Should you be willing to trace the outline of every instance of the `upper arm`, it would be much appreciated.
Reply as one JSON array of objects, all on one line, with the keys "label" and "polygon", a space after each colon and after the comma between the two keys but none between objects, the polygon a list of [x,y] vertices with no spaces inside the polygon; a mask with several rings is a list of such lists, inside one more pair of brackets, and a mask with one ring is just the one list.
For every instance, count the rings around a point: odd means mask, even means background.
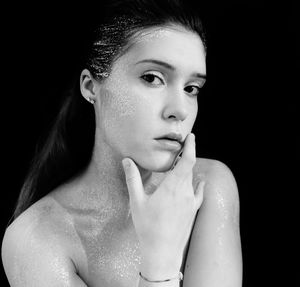
[{"label": "upper arm", "polygon": [[205,176],[206,183],[204,193],[204,199],[197,216],[191,238],[187,259],[185,266],[185,272],[184,287],[195,286],[196,281],[198,286],[220,286],[224,287],[228,286],[237,287],[242,285],[242,263],[241,248],[239,228],[239,199],[237,186],[234,178],[228,167],[222,163],[217,161],[212,161],[211,166],[208,170]]},{"label": "upper arm", "polygon": [[29,286],[50,287],[67,287],[71,286],[78,287],[85,287],[87,286],[77,274],[73,263],[71,259],[64,255],[63,251],[59,247],[51,238],[48,242],[46,237],[41,236],[35,232],[30,228],[25,228],[18,225],[6,229],[2,244],[2,259],[4,267],[10,286],[15,287],[25,287]]}]

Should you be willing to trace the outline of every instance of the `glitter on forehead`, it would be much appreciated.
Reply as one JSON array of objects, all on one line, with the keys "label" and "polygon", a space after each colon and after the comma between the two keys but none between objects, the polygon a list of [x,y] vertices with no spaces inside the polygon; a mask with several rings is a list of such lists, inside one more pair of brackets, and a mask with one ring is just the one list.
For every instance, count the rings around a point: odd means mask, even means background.
[{"label": "glitter on forehead", "polygon": [[87,64],[93,75],[100,79],[109,77],[111,67],[116,58],[124,53],[130,47],[129,42],[133,38],[135,42],[144,41],[150,41],[154,38],[159,38],[166,37],[170,34],[171,30],[181,30],[179,26],[174,24],[156,25],[149,26],[148,28],[141,27],[138,19],[134,19],[127,16],[120,16],[113,19],[112,24],[102,24],[97,31],[98,39],[93,43],[90,57]]},{"label": "glitter on forehead", "polygon": [[161,27],[153,27],[146,29],[143,30],[135,34],[134,38],[133,36],[135,42],[137,43],[142,42],[149,42],[153,40],[154,39],[159,39],[163,38],[168,37],[172,34],[172,29],[174,32],[175,28],[169,27],[163,27],[159,26]]}]

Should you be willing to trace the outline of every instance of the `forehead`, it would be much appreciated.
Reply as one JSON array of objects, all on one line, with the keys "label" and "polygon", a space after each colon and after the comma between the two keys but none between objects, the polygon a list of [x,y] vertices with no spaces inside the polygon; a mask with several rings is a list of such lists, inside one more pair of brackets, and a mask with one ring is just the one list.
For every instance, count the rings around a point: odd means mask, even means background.
[{"label": "forehead", "polygon": [[137,62],[146,59],[154,59],[163,61],[169,63],[179,70],[183,71],[184,70],[202,73],[206,74],[205,53],[204,46],[198,34],[187,30],[182,27],[173,26],[175,27],[156,27],[143,30],[135,34],[130,42],[126,52],[121,56],[119,60],[124,63],[125,62],[128,66],[132,66]]}]

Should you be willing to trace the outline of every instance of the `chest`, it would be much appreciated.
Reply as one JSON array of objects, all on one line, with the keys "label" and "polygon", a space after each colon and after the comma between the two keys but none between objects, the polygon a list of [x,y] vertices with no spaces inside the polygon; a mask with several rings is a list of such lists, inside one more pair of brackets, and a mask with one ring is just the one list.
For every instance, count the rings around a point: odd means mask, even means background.
[{"label": "chest", "polygon": [[138,280],[138,275],[141,258],[139,243],[135,230],[132,226],[128,227],[124,227],[124,223],[115,221],[116,222],[111,221],[103,226],[100,229],[87,232],[83,229],[79,229],[78,233],[85,255],[85,260],[80,259],[79,265],[81,266],[80,274],[89,287],[131,287],[136,285]]}]

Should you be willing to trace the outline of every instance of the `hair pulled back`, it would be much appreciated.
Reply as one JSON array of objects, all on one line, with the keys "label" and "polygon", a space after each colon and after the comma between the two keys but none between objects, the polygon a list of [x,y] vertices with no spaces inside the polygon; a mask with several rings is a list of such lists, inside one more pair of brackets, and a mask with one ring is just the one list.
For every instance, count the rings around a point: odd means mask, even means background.
[{"label": "hair pulled back", "polygon": [[[91,158],[95,139],[95,116],[93,106],[83,99],[80,93],[79,80],[75,79],[71,89],[66,92],[62,98],[61,107],[48,135],[39,141],[30,168],[23,185],[13,215],[13,219],[17,218],[21,213],[34,203],[59,185],[80,173],[86,168]],[[176,24],[198,34],[206,48],[206,41],[201,21],[198,14],[190,7],[191,1],[171,0],[111,0],[105,1],[97,16],[97,21],[91,25],[93,30],[89,45],[85,50],[85,55],[82,59],[80,70],[87,68],[97,80],[102,81],[109,76],[110,70],[114,61],[124,53],[129,46],[135,34],[140,31],[152,27],[161,27]]]}]

